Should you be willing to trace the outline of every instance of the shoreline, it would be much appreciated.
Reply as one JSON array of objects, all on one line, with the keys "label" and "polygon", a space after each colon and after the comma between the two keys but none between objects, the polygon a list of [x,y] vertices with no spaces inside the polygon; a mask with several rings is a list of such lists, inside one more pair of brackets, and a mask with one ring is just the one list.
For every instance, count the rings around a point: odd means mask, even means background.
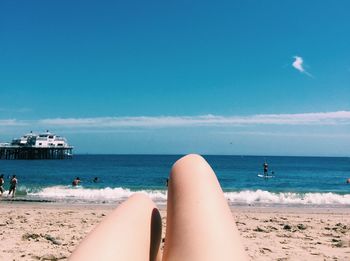
[{"label": "shoreline", "polygon": [[[228,201],[229,208],[232,210],[238,209],[241,211],[263,213],[263,212],[290,213],[318,213],[322,214],[327,213],[348,213],[350,216],[350,205],[335,205],[297,204],[268,204],[264,203],[260,204],[249,204],[233,203]],[[127,198],[111,202],[86,202],[64,201],[58,201],[46,199],[40,199],[12,198],[0,197],[0,204],[9,205],[14,205],[25,206],[30,204],[44,207],[45,206],[52,206],[53,208],[57,207],[88,208],[90,207],[103,208],[105,207],[109,209],[117,206],[126,200]],[[161,210],[166,210],[166,201],[154,201],[157,206]]]},{"label": "shoreline", "polygon": [[[281,207],[230,206],[232,214],[235,219],[242,241],[251,260],[349,260],[350,252],[350,208],[303,208]],[[31,202],[7,201],[0,203],[0,225],[2,232],[0,232],[0,260],[55,260],[60,259],[65,260],[86,235],[109,213],[120,204],[75,204],[44,202]],[[161,213],[163,225],[163,238],[165,237],[166,217],[166,205],[158,205]]]},{"label": "shoreline", "polygon": [[[280,212],[289,213],[321,213],[348,213],[350,216],[350,204],[340,204],[336,205],[326,204],[271,204],[264,203],[258,204],[259,203],[251,204],[233,203],[228,200],[227,202],[231,210],[238,209],[242,211],[253,212],[271,212],[282,213]],[[68,207],[66,206],[82,207],[87,208],[90,206],[99,208],[105,206],[108,208],[112,208],[118,205],[128,198],[118,200],[111,202],[87,202],[65,201],[58,201],[47,199],[38,199],[18,197],[12,198],[4,196],[0,198],[0,204],[19,205],[26,205],[30,204],[43,206],[48,205],[59,207],[61,206]],[[163,200],[159,201],[154,200],[159,209],[164,210],[166,209],[166,201]]]}]

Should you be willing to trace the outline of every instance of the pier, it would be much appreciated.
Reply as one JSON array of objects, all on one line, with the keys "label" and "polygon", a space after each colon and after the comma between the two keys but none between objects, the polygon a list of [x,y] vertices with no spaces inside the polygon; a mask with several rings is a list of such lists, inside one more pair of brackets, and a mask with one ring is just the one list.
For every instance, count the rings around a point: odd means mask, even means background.
[{"label": "pier", "polygon": [[46,159],[44,160],[51,159],[68,159],[72,157],[72,153],[73,147],[70,146],[66,147],[39,147],[15,146],[0,146],[0,159],[11,160],[35,160]]},{"label": "pier", "polygon": [[53,133],[51,133],[47,130],[45,133],[35,134],[31,131],[30,133],[24,135],[20,138],[13,139],[11,143],[0,143],[0,159],[11,160],[37,160],[60,159],[67,159],[72,158],[73,147],[69,145],[66,139]]}]

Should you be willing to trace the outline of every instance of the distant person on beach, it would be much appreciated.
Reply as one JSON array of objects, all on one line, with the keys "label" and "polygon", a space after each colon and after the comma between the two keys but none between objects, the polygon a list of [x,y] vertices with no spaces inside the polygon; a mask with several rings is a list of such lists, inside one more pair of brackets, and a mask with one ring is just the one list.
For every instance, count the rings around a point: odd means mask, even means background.
[{"label": "distant person on beach", "polygon": [[165,244],[162,258],[159,249],[162,238],[162,219],[156,205],[146,194],[136,193],[120,205],[106,217],[102,221],[79,245],[68,259],[72,261],[88,260],[86,261],[99,260],[109,261],[114,260],[150,260],[155,261],[166,260],[248,260],[241,239],[231,212],[215,174],[209,165],[200,155],[189,155],[180,159],[173,165],[169,179]]},{"label": "distant person on beach", "polygon": [[168,177],[166,180],[166,187],[168,187],[169,179]]},{"label": "distant person on beach", "polygon": [[77,177],[73,180],[72,185],[72,186],[76,186],[80,184],[81,181],[79,177]]},{"label": "distant person on beach", "polygon": [[2,173],[0,176],[0,187],[1,197],[3,194],[4,190],[3,186],[5,182],[4,180],[4,176]]},{"label": "distant person on beach", "polygon": [[13,175],[10,181],[10,186],[8,195],[10,195],[12,192],[12,196],[14,199],[15,195],[16,189],[18,182],[17,177],[16,179],[16,175]]},{"label": "distant person on beach", "polygon": [[268,176],[268,165],[266,161],[265,161],[263,165],[264,175],[264,176]]}]

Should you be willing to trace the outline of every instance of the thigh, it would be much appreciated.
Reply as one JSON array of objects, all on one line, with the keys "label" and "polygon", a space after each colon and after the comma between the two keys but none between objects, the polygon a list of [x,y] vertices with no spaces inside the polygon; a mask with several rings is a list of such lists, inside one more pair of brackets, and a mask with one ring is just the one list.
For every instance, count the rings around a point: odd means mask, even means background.
[{"label": "thigh", "polygon": [[175,163],[170,174],[168,195],[167,216],[167,226],[165,246],[163,260],[221,260],[245,260],[246,256],[232,215],[215,174],[207,162],[201,157],[197,155],[188,155]]},{"label": "thigh", "polygon": [[103,220],[87,237],[77,248],[69,259],[74,261],[85,260],[102,260],[106,261],[111,260],[157,260],[161,236],[161,217],[155,205],[149,197],[143,194],[134,194],[125,202]]}]

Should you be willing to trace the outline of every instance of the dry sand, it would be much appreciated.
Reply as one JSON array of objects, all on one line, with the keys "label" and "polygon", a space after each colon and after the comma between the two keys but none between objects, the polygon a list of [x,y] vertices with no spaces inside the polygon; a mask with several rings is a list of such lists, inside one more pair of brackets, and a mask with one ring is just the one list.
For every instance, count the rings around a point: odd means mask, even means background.
[{"label": "dry sand", "polygon": [[[238,228],[241,234],[243,243],[251,260],[350,260],[350,210],[348,209],[277,208],[245,207],[239,207],[232,210]],[[93,227],[99,223],[114,207],[110,205],[64,205],[48,203],[32,203],[0,202],[0,260],[65,260],[79,243]],[[165,214],[164,207],[161,207],[164,228],[165,226]]]}]

